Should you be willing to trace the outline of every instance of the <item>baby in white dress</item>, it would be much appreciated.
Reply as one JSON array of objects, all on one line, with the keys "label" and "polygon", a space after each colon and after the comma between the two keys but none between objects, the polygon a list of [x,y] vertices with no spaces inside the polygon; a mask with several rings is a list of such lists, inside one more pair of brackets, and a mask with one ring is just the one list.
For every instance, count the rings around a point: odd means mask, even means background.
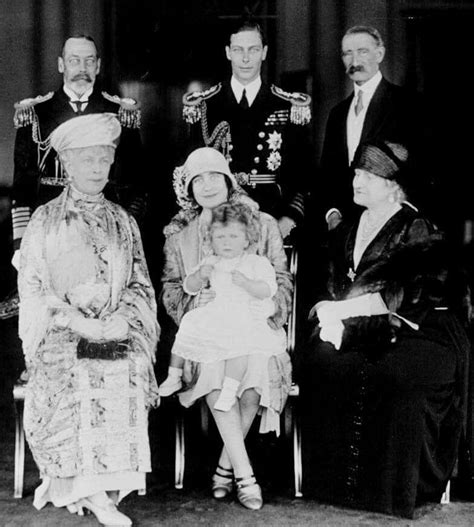
[{"label": "baby in white dress", "polygon": [[206,258],[184,279],[183,288],[188,294],[196,295],[204,288],[211,287],[216,297],[208,303],[185,314],[182,320],[173,346],[168,376],[160,386],[160,396],[168,396],[182,388],[183,362],[187,360],[203,363],[225,360],[225,371],[221,394],[213,407],[218,410],[227,411],[235,404],[239,386],[247,367],[247,357],[252,354],[265,354],[270,356],[286,350],[286,336],[283,329],[273,330],[266,321],[274,312],[273,296],[277,289],[275,270],[267,258],[247,252],[256,237],[256,229],[249,209],[244,205],[226,203],[213,210],[209,234],[214,255]]}]

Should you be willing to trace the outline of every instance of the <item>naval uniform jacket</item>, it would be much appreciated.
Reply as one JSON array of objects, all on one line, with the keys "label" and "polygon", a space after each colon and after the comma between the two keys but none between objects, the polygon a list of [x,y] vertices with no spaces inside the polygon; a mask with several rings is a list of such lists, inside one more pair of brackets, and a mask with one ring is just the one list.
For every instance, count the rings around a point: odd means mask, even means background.
[{"label": "naval uniform jacket", "polygon": [[[184,117],[191,125],[191,138],[189,151],[201,146],[213,146],[218,148],[230,157],[230,167],[233,173],[243,173],[237,180],[254,200],[258,202],[262,211],[269,213],[277,218],[288,216],[298,223],[304,218],[304,200],[309,188],[309,142],[308,123],[311,117],[309,108],[310,98],[307,94],[292,94],[285,92],[274,86],[263,83],[255,99],[249,108],[242,108],[236,100],[229,81],[210,88],[207,92],[195,92],[184,96]],[[227,144],[219,144],[219,135],[212,137],[222,122],[229,123],[229,132]],[[198,105],[193,107],[187,104],[187,96],[196,97],[196,93],[202,95]],[[192,119],[186,118],[186,113],[189,109],[199,112]],[[292,102],[293,95],[300,97],[301,106]]]},{"label": "naval uniform jacket", "polygon": [[[382,78],[369,104],[361,133],[360,143],[377,139],[381,140],[385,139],[405,144],[414,158],[421,155],[421,151],[423,139],[422,122],[419,97],[399,86],[393,84]],[[353,200],[352,182],[354,174],[348,162],[347,133],[347,116],[355,93],[351,95],[333,108],[330,113],[327,123],[324,144],[321,159],[321,171],[319,181],[318,200],[322,207],[323,214],[333,207],[337,208],[344,214],[351,215],[356,212]]]},{"label": "naval uniform jacket", "polygon": [[83,112],[75,113],[69,102],[69,98],[62,88],[55,92],[30,100],[23,101],[16,106],[15,123],[17,130],[14,151],[14,173],[12,191],[12,214],[15,249],[19,248],[20,241],[33,211],[40,205],[56,197],[62,192],[65,183],[54,149],[50,150],[40,170],[40,163],[43,152],[36,141],[45,141],[53,130],[62,123],[78,115],[108,112],[117,114],[122,127],[120,142],[116,152],[115,161],[110,174],[110,180],[104,192],[108,199],[120,204],[140,220],[146,204],[146,188],[143,180],[144,172],[140,167],[143,159],[141,139],[139,133],[139,109],[121,111],[121,98],[107,96],[95,87]]}]

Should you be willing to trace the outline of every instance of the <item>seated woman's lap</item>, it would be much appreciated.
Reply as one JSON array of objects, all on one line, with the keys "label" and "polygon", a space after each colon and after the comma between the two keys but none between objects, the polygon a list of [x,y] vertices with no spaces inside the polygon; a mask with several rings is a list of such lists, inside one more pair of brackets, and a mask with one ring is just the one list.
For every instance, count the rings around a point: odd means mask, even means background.
[{"label": "seated woman's lap", "polygon": [[[314,495],[326,500],[346,502],[351,499],[351,485],[356,488],[359,502],[372,509],[371,500],[375,500],[375,508],[388,512],[398,509],[392,500],[411,486],[428,482],[427,489],[433,489],[431,484],[450,470],[447,466],[455,456],[456,438],[459,428],[459,414],[453,406],[457,403],[454,396],[457,360],[456,353],[451,347],[433,341],[411,338],[401,340],[377,360],[370,361],[360,352],[338,352],[331,344],[320,342],[306,352],[300,372],[301,398],[303,409],[303,447],[307,469],[305,473],[305,494]],[[438,451],[442,452],[438,460],[437,445],[443,443]],[[351,471],[358,474],[351,481]]]},{"label": "seated woman's lap", "polygon": [[437,341],[414,338],[405,338],[391,347],[390,351],[381,354],[378,359],[370,360],[362,353],[357,351],[339,352],[328,342],[319,342],[313,347],[306,350],[300,368],[300,376],[307,381],[308,385],[317,390],[318,383],[333,385],[338,383],[344,392],[351,387],[355,380],[354,376],[364,366],[371,381],[383,389],[394,388],[398,390],[438,386],[448,384],[454,381],[457,361],[455,352],[451,346],[444,345]]}]

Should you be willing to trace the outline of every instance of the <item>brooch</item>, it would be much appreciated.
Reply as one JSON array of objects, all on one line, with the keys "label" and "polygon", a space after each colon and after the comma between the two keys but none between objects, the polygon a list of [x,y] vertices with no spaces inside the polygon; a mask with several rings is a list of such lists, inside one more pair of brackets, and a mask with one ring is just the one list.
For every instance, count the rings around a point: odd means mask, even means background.
[{"label": "brooch", "polygon": [[356,276],[356,275],[355,271],[351,268],[350,268],[347,274],[347,277],[353,282]]}]

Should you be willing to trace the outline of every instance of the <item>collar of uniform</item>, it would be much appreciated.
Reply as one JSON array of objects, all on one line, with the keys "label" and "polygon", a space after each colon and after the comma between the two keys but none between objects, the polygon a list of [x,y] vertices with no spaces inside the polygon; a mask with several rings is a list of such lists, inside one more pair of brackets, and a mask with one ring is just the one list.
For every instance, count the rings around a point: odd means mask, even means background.
[{"label": "collar of uniform", "polygon": [[355,82],[354,85],[354,99],[356,99],[357,92],[362,90],[363,94],[364,105],[367,107],[375,91],[380,83],[382,79],[382,75],[379,69],[374,76],[363,84],[358,86]]},{"label": "collar of uniform", "polygon": [[255,99],[261,87],[262,83],[261,77],[259,76],[253,81],[246,85],[242,84],[232,75],[230,84],[235,97],[237,102],[240,102],[242,95],[243,90],[246,89],[246,96],[250,107]]},{"label": "collar of uniform", "polygon": [[71,101],[78,102],[88,102],[90,96],[93,90],[93,86],[87,90],[79,97],[69,88],[65,85],[63,85],[63,90],[69,98]]}]

